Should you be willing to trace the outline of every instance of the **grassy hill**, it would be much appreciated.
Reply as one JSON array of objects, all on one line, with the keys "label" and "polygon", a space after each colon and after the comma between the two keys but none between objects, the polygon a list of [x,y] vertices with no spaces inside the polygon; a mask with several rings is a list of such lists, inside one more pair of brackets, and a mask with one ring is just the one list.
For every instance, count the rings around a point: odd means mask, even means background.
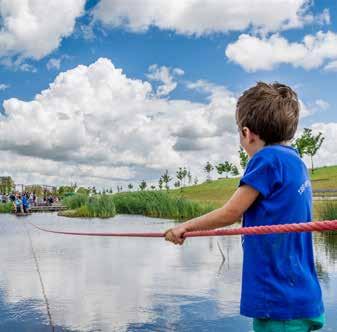
[{"label": "grassy hill", "polygon": [[[230,178],[228,179],[224,179],[214,180],[210,182],[206,182],[201,184],[183,188],[182,196],[189,199],[201,202],[208,202],[213,203],[217,206],[222,206],[231,196],[237,187],[240,178]],[[312,186],[314,191],[318,189],[337,189],[337,166],[332,166],[328,167],[317,168],[312,175],[311,173]],[[314,204],[314,209],[315,217],[318,218],[319,206],[323,203],[315,201]],[[180,195],[180,189],[170,191],[172,195]]]}]

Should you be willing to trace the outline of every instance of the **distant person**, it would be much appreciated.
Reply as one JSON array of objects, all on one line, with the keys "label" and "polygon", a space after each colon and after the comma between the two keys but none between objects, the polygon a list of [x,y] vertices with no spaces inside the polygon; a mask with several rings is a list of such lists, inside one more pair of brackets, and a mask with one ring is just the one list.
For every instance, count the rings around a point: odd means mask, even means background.
[{"label": "distant person", "polygon": [[33,205],[34,201],[33,193],[31,193],[33,192],[29,193],[29,199],[28,200],[30,205]]},{"label": "distant person", "polygon": [[[241,145],[249,155],[250,159],[238,188],[229,201],[222,207],[202,216],[186,222],[166,231],[166,240],[182,245],[184,241],[184,232],[215,229],[233,224],[243,216],[243,227],[252,226],[307,222],[312,221],[312,190],[307,168],[295,149],[289,145],[289,141],[293,138],[297,128],[299,116],[299,103],[296,93],[289,87],[280,83],[268,84],[260,82],[246,91],[237,101],[236,118]],[[240,311],[242,315],[254,318],[253,327],[255,332],[306,332],[321,329],[324,323],[324,310],[320,286],[315,268],[313,254],[312,233],[292,233],[243,236],[243,268],[241,302]]]},{"label": "distant person", "polygon": [[16,197],[17,196],[13,193],[11,193],[9,197],[10,201],[13,202],[15,201]]},{"label": "distant person", "polygon": [[25,194],[27,193],[23,194],[22,199],[22,205],[23,211],[24,213],[28,213],[29,209],[29,203],[27,198],[27,194]]},{"label": "distant person", "polygon": [[22,213],[22,203],[21,196],[19,195],[17,195],[15,199],[15,209],[17,214]]}]

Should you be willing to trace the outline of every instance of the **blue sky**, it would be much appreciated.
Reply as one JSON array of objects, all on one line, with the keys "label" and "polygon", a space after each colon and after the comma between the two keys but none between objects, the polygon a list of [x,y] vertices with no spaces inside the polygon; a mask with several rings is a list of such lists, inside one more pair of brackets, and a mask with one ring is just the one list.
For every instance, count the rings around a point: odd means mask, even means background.
[{"label": "blue sky", "polygon": [[[230,147],[237,143],[230,122],[233,100],[256,81],[280,81],[295,88],[304,104],[305,114],[301,120],[301,128],[307,126],[325,132],[327,145],[320,159],[326,164],[334,164],[333,148],[328,146],[336,137],[330,137],[337,127],[336,94],[334,90],[337,83],[337,3],[332,1],[288,1],[288,5],[279,6],[280,0],[269,1],[259,0],[261,8],[250,8],[249,1],[227,1],[216,6],[207,0],[203,1],[204,10],[191,2],[184,8],[162,1],[144,1],[144,6],[135,9],[132,1],[114,1],[110,0],[92,1],[77,0],[71,5],[66,1],[60,1],[60,8],[51,5],[49,1],[41,1],[40,7],[29,6],[29,0],[24,0],[21,6],[12,6],[11,1],[6,1],[1,15],[0,52],[0,99],[4,116],[0,118],[0,134],[7,138],[0,148],[3,158],[0,170],[4,173],[11,173],[11,160],[16,163],[14,176],[25,182],[30,181],[47,183],[76,181],[85,184],[112,185],[145,179],[152,181],[166,168],[173,171],[178,165],[194,168],[195,175],[202,178],[201,165],[208,160],[215,162],[227,159],[237,162],[236,148]],[[92,156],[90,143],[68,146],[69,134],[65,133],[43,150],[38,148],[38,138],[31,139],[40,129],[39,137],[53,137],[59,126],[41,128],[45,122],[39,119],[44,107],[50,109],[51,123],[53,112],[62,111],[62,116],[71,118],[75,108],[80,107],[72,95],[80,99],[89,98],[85,88],[66,86],[72,97],[63,92],[55,97],[55,89],[51,87],[57,76],[87,75],[74,73],[81,65],[90,68],[101,58],[110,61],[114,68],[120,68],[133,85],[140,79],[144,90],[149,83],[153,97],[144,97],[143,103],[159,104],[162,113],[171,112],[160,126],[167,126],[162,139],[173,149],[167,153],[173,159],[166,164],[153,159],[150,144],[140,156],[130,148],[130,142],[120,142],[130,154],[132,158],[117,162],[95,155],[94,160],[103,167],[99,174],[91,176],[93,164],[88,161]],[[185,123],[185,128],[179,115],[187,108],[200,109],[201,118],[197,128]],[[32,172],[24,164],[34,165],[43,162],[54,168],[70,169],[68,175]],[[223,116],[228,116],[228,124],[222,137],[209,118],[220,118],[219,103],[228,107]],[[119,97],[117,93],[112,100],[115,124],[126,105],[114,103]],[[47,89],[49,93],[42,101],[36,102],[36,95]],[[171,134],[184,130],[200,133],[188,136]],[[103,143],[117,144],[114,137],[102,137]],[[87,131],[83,135],[90,141],[99,136]],[[95,128],[99,132],[109,131],[109,127],[100,126],[98,121]],[[8,25],[8,19],[13,19],[22,30]],[[157,86],[164,86],[168,93],[158,94]],[[203,158],[196,165],[190,165],[200,153]],[[101,96],[97,81],[91,90]],[[140,116],[150,116],[136,104]],[[114,76],[118,75],[106,62],[107,70]],[[303,42],[309,35],[313,38],[313,44]],[[229,143],[220,150],[221,138]],[[155,128],[146,128],[146,135],[150,135]],[[237,4],[241,5],[233,15],[231,11]],[[44,21],[49,10],[55,13]],[[151,80],[150,65],[155,65]],[[184,146],[187,150],[178,150],[176,146]],[[32,24],[29,18],[35,18],[37,23]],[[72,157],[79,150],[80,157]],[[95,103],[92,96],[88,103]],[[240,43],[243,35],[246,43]],[[130,120],[136,115],[129,113]],[[179,101],[189,104],[181,106]],[[163,82],[163,75],[169,80]],[[100,111],[94,111],[98,118]],[[194,87],[199,81],[199,88]]]}]

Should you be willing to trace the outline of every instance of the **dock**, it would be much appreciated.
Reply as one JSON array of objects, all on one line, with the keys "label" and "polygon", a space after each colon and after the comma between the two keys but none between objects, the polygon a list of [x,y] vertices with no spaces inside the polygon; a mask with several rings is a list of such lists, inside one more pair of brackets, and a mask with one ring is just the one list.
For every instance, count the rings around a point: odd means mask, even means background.
[{"label": "dock", "polygon": [[51,205],[43,205],[31,206],[30,208],[30,212],[32,213],[49,212],[55,212],[62,211],[67,209],[66,207],[60,204],[55,204]]}]

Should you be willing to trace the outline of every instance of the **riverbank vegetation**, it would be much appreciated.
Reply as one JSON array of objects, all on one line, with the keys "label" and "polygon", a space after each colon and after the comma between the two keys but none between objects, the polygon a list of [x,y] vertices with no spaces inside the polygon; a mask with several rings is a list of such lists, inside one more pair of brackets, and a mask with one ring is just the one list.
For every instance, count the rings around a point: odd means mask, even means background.
[{"label": "riverbank vegetation", "polygon": [[10,202],[8,203],[0,203],[0,213],[11,213],[13,208],[13,204]]},{"label": "riverbank vegetation", "polygon": [[115,205],[111,196],[105,195],[99,195],[90,197],[85,194],[78,194],[71,196],[67,197],[63,200],[63,204],[70,210],[63,211],[58,214],[60,215],[70,217],[84,217],[93,218],[91,217],[107,218],[112,217],[116,215],[116,210]]},{"label": "riverbank vegetation", "polygon": [[201,215],[211,211],[215,208],[215,205],[211,203],[205,203],[197,202],[178,196],[170,195],[169,193],[161,191],[142,191],[138,192],[132,192],[120,193],[113,196],[113,199],[116,206],[117,213],[124,214],[138,214],[153,217],[174,219],[177,220],[187,220]]},{"label": "riverbank vegetation", "polygon": [[113,217],[116,213],[123,214],[135,214],[153,217],[164,218],[179,220],[185,220],[199,216],[212,210],[215,208],[214,204],[206,203],[201,203],[185,199],[185,198],[175,196],[163,191],[140,191],[138,192],[126,192],[113,195],[98,195],[91,197],[81,194],[70,196],[64,199],[63,203],[69,210],[60,212],[58,215],[70,217]]},{"label": "riverbank vegetation", "polygon": [[337,220],[337,201],[325,201],[319,208],[319,212],[320,220]]}]

